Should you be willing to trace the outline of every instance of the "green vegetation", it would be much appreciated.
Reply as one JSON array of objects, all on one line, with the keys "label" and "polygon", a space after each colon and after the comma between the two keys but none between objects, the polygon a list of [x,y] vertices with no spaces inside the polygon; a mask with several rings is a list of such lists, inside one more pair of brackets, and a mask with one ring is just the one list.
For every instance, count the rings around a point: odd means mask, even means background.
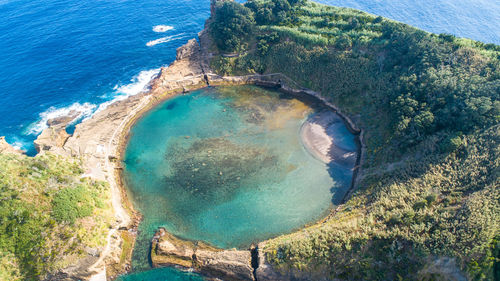
[{"label": "green vegetation", "polygon": [[53,207],[52,216],[59,222],[68,222],[72,224],[74,223],[76,219],[86,217],[91,215],[94,208],[93,203],[96,204],[102,205],[101,199],[97,198],[98,194],[84,185],[80,185],[76,187],[70,187],[60,190],[54,197],[52,203]]},{"label": "green vegetation", "polygon": [[[492,280],[499,275],[500,202],[499,186],[500,138],[500,46],[458,38],[448,34],[431,34],[404,24],[351,9],[331,7],[310,2],[279,0],[250,0],[243,5],[252,11],[244,22],[255,22],[240,44],[239,56],[229,57],[221,55],[228,50],[216,31],[211,33],[221,53],[212,59],[211,65],[218,73],[232,75],[255,73],[282,73],[302,86],[315,90],[347,112],[364,130],[366,155],[357,190],[348,202],[326,223],[275,239],[268,244],[265,250],[270,261],[279,269],[292,272],[297,276],[328,276],[345,280],[398,280],[409,279],[438,280],[453,272],[474,280]],[[211,26],[217,26],[221,19],[219,4]]]},{"label": "green vegetation", "polygon": [[212,36],[219,49],[227,52],[238,51],[247,46],[245,43],[253,32],[253,28],[255,23],[253,19],[253,15],[251,10],[234,2],[225,1],[217,5],[217,13],[211,27]]},{"label": "green vegetation", "polygon": [[10,154],[4,155],[0,154],[0,280],[40,280],[55,270],[74,264],[78,259],[87,255],[86,250],[90,248],[99,249],[105,245],[108,231],[113,215],[109,202],[109,197],[107,184],[81,177],[82,171],[78,162],[70,161],[59,156],[46,154],[32,158],[22,155]]}]

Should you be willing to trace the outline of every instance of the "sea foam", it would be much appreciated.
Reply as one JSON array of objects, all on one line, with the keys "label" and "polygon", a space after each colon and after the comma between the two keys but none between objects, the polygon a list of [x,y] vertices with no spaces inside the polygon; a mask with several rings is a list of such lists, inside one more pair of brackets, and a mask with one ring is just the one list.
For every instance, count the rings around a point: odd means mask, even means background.
[{"label": "sea foam", "polygon": [[[156,69],[146,70],[142,71],[131,79],[129,84],[121,85],[115,85],[113,94],[112,99],[105,102],[101,103],[95,113],[104,110],[108,106],[113,103],[118,101],[123,100],[129,97],[143,92],[147,90],[147,87],[153,78],[159,74],[161,67]],[[90,116],[86,118],[90,118]]]},{"label": "sea foam", "polygon": [[[81,121],[91,118],[94,114],[104,109],[111,104],[115,102],[140,93],[146,90],[149,83],[159,72],[160,68],[156,69],[142,71],[131,79],[129,84],[117,85],[113,88],[112,94],[107,97],[108,100],[98,105],[87,102],[83,103],[76,102],[66,107],[51,107],[39,115],[40,119],[28,127],[26,134],[33,135],[38,135],[48,126],[47,122],[50,120],[58,117],[67,116],[75,112],[77,113],[69,125],[73,125]],[[25,147],[23,144],[21,147]]]},{"label": "sea foam", "polygon": [[154,26],[152,30],[155,32],[160,33],[167,32],[165,31],[173,30],[174,28],[173,26],[163,25],[157,25],[155,26]]},{"label": "sea foam", "polygon": [[179,34],[164,37],[154,40],[150,41],[146,43],[146,46],[151,47],[160,44],[183,38],[184,33]]},{"label": "sea foam", "polygon": [[75,117],[70,123],[72,123],[80,119],[85,118],[91,115],[96,107],[96,105],[87,102],[82,104],[78,102],[76,102],[68,106],[59,108],[55,107],[51,107],[45,111],[39,114],[40,118],[37,122],[32,124],[28,127],[27,134],[36,135],[41,133],[44,129],[48,127],[47,123],[48,120],[64,116],[67,116],[74,112],[79,113]]}]

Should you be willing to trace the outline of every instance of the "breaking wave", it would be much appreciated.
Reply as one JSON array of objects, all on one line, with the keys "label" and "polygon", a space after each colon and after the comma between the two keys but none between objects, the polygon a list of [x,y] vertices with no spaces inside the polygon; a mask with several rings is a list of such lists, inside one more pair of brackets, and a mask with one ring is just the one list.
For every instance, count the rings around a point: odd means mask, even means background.
[{"label": "breaking wave", "polygon": [[73,115],[75,116],[70,123],[70,125],[76,124],[78,122],[90,118],[97,112],[101,111],[111,104],[115,102],[140,93],[146,90],[149,83],[159,72],[161,68],[142,71],[131,79],[129,84],[121,85],[117,85],[113,88],[113,92],[109,96],[108,100],[98,105],[87,102],[83,103],[76,102],[66,107],[51,107],[39,115],[40,119],[30,125],[27,129],[26,134],[33,135],[38,135],[48,126],[47,122],[52,119],[65,116]]},{"label": "breaking wave", "polygon": [[147,70],[142,71],[131,79],[129,84],[121,85],[122,86],[117,85],[113,88],[114,92],[113,91],[112,99],[100,104],[96,112],[98,112],[104,109],[108,106],[113,103],[127,98],[128,97],[144,92],[152,79],[160,73],[160,68],[155,69]]},{"label": "breaking wave", "polygon": [[160,33],[167,32],[165,31],[173,30],[174,28],[173,26],[165,25],[157,25],[155,26],[154,26],[152,30],[155,32]]},{"label": "breaking wave", "polygon": [[40,118],[37,122],[32,124],[28,127],[27,134],[34,135],[41,133],[44,129],[48,127],[47,122],[52,119],[65,116],[76,114],[74,118],[70,123],[72,123],[79,119],[87,117],[91,115],[96,107],[96,105],[87,102],[82,104],[77,102],[69,106],[57,108],[55,107],[51,107],[45,111],[39,114]]},{"label": "breaking wave", "polygon": [[160,44],[183,38],[184,33],[179,34],[164,37],[154,40],[150,41],[146,43],[146,46],[151,47]]}]

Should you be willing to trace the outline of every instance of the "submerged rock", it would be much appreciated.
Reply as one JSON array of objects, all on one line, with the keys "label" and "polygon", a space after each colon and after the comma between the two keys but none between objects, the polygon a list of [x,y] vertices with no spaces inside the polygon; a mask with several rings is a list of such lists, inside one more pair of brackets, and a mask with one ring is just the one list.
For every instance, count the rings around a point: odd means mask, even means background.
[{"label": "submerged rock", "polygon": [[[236,143],[222,137],[218,138],[198,139],[192,137],[188,147],[185,142],[177,141],[171,142],[165,156],[172,163],[164,180],[165,191],[176,196],[182,196],[188,193],[200,199],[211,203],[224,202],[230,199],[238,189],[258,186],[257,181],[273,182],[286,174],[285,165],[280,165],[278,161],[283,161],[279,156],[263,147],[253,145]],[[267,172],[275,169],[275,173],[269,173],[269,177],[263,177]],[[245,179],[253,184],[245,186]]]}]

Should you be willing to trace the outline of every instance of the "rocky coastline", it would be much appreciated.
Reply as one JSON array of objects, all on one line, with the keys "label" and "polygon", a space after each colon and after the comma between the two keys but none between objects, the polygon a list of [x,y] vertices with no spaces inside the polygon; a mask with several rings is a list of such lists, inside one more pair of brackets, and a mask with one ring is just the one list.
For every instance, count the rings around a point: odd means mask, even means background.
[{"label": "rocky coastline", "polygon": [[[350,191],[346,195],[344,199],[349,197],[356,184],[364,153],[363,132],[351,120],[336,107],[327,101],[318,93],[295,86],[294,81],[279,73],[272,74],[223,77],[211,72],[209,66],[211,41],[206,29],[199,33],[199,42],[193,38],[177,50],[176,60],[168,67],[162,68],[158,76],[151,81],[148,91],[114,103],[76,126],[73,134],[69,135],[65,129],[72,119],[70,115],[49,121],[48,126],[34,142],[39,153],[49,152],[82,160],[85,176],[109,182],[112,195],[112,203],[116,218],[115,222],[109,232],[107,245],[100,251],[100,255],[94,263],[81,266],[74,266],[64,269],[52,276],[52,280],[83,280],[102,281],[112,279],[130,270],[130,260],[140,215],[134,210],[121,181],[121,168],[120,160],[128,138],[129,128],[146,112],[165,100],[184,93],[209,86],[239,85],[250,84],[274,88],[284,93],[302,97],[308,97],[324,104],[338,115],[353,134],[357,135],[358,146]],[[160,229],[153,240],[153,250],[151,254],[154,266],[175,265],[194,269],[205,275],[230,280],[284,280],[282,276],[266,261],[264,251],[265,241],[248,250],[223,250],[214,248],[199,242],[184,241],[169,234],[164,230]],[[0,137],[0,153],[21,152],[8,144]],[[132,247],[124,247],[124,243],[132,243]]]}]

